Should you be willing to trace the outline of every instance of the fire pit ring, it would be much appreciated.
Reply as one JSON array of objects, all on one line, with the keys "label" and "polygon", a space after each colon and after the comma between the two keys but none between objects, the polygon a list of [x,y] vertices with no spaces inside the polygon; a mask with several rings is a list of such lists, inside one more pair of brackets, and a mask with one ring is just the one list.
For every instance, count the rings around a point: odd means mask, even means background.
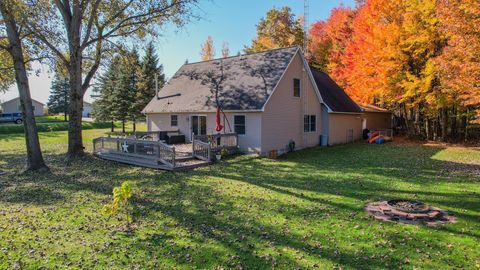
[{"label": "fire pit ring", "polygon": [[365,210],[373,217],[378,220],[411,224],[423,224],[429,226],[433,226],[456,222],[456,218],[447,212],[439,208],[431,206],[419,201],[413,200],[396,199],[387,201],[373,202],[366,205]]},{"label": "fire pit ring", "polygon": [[430,211],[430,206],[419,201],[413,200],[406,200],[399,199],[395,200],[391,200],[387,201],[387,204],[391,207],[399,211],[401,211],[409,213],[425,213]]}]

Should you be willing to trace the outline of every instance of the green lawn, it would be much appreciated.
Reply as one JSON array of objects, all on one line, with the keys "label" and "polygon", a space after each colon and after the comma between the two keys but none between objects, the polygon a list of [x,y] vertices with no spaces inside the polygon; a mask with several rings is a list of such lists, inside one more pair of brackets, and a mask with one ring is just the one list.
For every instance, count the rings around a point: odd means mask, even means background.
[{"label": "green lawn", "polygon": [[[37,123],[37,128],[39,132],[65,131],[68,130],[68,122],[60,121],[57,120],[49,121],[49,119],[55,119],[57,118],[51,118],[48,115],[48,118],[42,118],[36,117],[36,120],[40,122]],[[23,124],[5,123],[0,125],[0,134],[19,134],[23,135],[24,131],[24,127]],[[107,122],[90,122],[82,121],[82,127],[84,130],[95,129],[103,129],[111,127],[111,123]],[[142,131],[147,129],[145,123],[137,123],[137,131]],[[126,123],[126,132],[132,131],[132,123]],[[115,122],[116,131],[121,131],[121,122]]]},{"label": "green lawn", "polygon": [[39,116],[35,117],[36,122],[38,123],[55,122],[64,122],[65,119],[63,115],[50,115],[48,116]]},{"label": "green lawn", "polygon": [[[369,145],[357,144],[299,151],[277,160],[240,156],[190,172],[166,172],[134,167],[96,159],[90,155],[67,166],[64,162],[66,132],[41,133],[42,144],[52,174],[20,174],[24,151],[23,135],[0,135],[0,169],[8,173],[0,177],[0,268],[43,268],[152,269],[192,268],[223,269],[325,269],[479,269],[480,263],[480,150],[460,147],[444,148],[402,144]],[[435,228],[423,226],[378,222],[367,216],[363,209],[366,203],[391,198],[417,199],[445,209],[458,216],[458,223]],[[133,204],[136,229],[132,232],[122,232],[122,218],[107,219],[102,213],[102,205],[110,201],[112,188],[127,180],[133,182],[135,193]],[[85,130],[84,135],[87,150],[91,152],[91,139],[108,130]]]}]

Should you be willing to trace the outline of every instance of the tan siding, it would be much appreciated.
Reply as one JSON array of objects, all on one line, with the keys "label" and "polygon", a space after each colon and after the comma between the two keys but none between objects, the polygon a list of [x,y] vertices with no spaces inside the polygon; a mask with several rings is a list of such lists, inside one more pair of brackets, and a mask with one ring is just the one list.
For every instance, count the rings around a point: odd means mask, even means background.
[{"label": "tan siding", "polygon": [[[262,153],[266,154],[273,149],[283,152],[290,140],[294,140],[298,149],[318,145],[321,132],[321,105],[319,102],[313,86],[309,77],[303,75],[303,61],[298,53],[292,61],[290,65],[276,89],[265,106],[264,112],[262,116]],[[301,87],[302,93],[300,98],[293,96],[293,81],[294,77],[300,79],[302,84],[306,82],[307,92],[307,114],[315,114],[317,122],[316,125],[316,132],[310,133],[304,133],[303,119],[304,115],[304,86]]]},{"label": "tan siding", "polygon": [[347,142],[347,132],[349,129],[353,129],[353,137],[355,141],[361,139],[362,131],[362,116],[359,114],[343,114],[329,113],[329,145],[341,144]]},{"label": "tan siding", "polygon": [[366,128],[369,129],[391,129],[392,127],[392,114],[390,113],[370,112],[365,112],[363,117],[366,119]]},{"label": "tan siding", "polygon": [[[14,99],[6,102],[2,104],[1,103],[2,112],[8,113],[21,112],[19,108],[20,104],[20,100],[18,97]],[[43,110],[44,108],[43,104],[32,99],[32,103],[35,108],[34,113],[35,116],[43,116],[44,114]]]}]

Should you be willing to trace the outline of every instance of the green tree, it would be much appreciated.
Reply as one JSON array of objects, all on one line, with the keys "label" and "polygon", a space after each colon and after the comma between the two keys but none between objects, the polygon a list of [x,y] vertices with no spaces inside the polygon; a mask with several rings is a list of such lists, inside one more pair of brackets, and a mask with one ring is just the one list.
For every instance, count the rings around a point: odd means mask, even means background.
[{"label": "green tree", "polygon": [[[8,52],[7,50],[0,49],[0,92],[7,91],[11,85],[15,83],[15,74],[13,66],[13,64],[11,56]],[[7,41],[5,40],[0,40],[0,47],[7,47]]]},{"label": "green tree", "polygon": [[163,25],[170,23],[180,26],[194,17],[192,11],[198,0],[153,0],[149,1],[131,0],[91,0],[86,1],[70,0],[59,0],[51,2],[50,0],[35,0],[30,3],[28,12],[23,13],[26,27],[38,41],[48,48],[49,52],[57,57],[62,65],[68,70],[70,87],[70,103],[68,139],[68,158],[83,155],[84,151],[82,139],[82,122],[83,97],[100,65],[105,53],[115,50],[116,46],[123,43],[128,39],[142,39],[148,36],[157,36]]},{"label": "green tree", "polygon": [[252,41],[252,45],[245,48],[245,52],[249,53],[284,47],[295,46],[302,46],[304,38],[303,23],[303,18],[296,18],[289,7],[286,6],[279,9],[274,8],[268,11],[265,18],[262,18],[257,25],[257,36]]},{"label": "green tree", "polygon": [[70,88],[68,80],[69,79],[63,78],[57,74],[52,82],[50,94],[47,104],[49,113],[55,113],[53,114],[63,113],[65,121],[67,121],[68,110],[69,104],[69,94]]},{"label": "green tree", "polygon": [[27,153],[27,159],[26,170],[41,170],[48,169],[44,161],[40,146],[37,127],[34,115],[27,72],[28,57],[29,53],[28,46],[25,46],[25,42],[31,33],[27,33],[20,23],[21,19],[21,14],[24,14],[26,8],[21,2],[13,0],[2,0],[0,3],[0,50],[3,58],[7,58],[5,52],[11,57],[4,62],[2,60],[2,65],[6,65],[7,72],[6,79],[2,79],[3,87],[9,83],[9,73],[13,69],[15,74],[15,78],[19,94],[24,128]]},{"label": "green tree", "polygon": [[142,117],[141,112],[156,94],[155,90],[156,84],[155,79],[157,75],[158,83],[158,89],[162,88],[165,82],[165,76],[163,73],[163,66],[159,64],[159,60],[154,48],[153,43],[150,42],[147,46],[146,50],[141,62],[141,69],[140,67],[138,77],[137,90],[134,107],[134,120]]},{"label": "green tree", "polygon": [[120,73],[121,58],[119,55],[115,55],[110,61],[107,68],[106,72],[99,77],[99,86],[93,90],[95,94],[99,97],[93,104],[93,113],[95,116],[96,121],[112,121],[111,131],[114,132],[114,123],[115,119],[113,113],[112,113],[114,105],[112,102],[113,95],[117,82],[119,71]]},{"label": "green tree", "polygon": [[136,50],[129,52],[124,52],[120,59],[120,65],[117,74],[110,101],[111,101],[111,112],[114,119],[122,122],[122,132],[125,132],[125,123],[129,120],[134,120],[137,115],[135,105],[135,101],[137,94],[138,75],[140,68],[140,63],[138,54]]}]

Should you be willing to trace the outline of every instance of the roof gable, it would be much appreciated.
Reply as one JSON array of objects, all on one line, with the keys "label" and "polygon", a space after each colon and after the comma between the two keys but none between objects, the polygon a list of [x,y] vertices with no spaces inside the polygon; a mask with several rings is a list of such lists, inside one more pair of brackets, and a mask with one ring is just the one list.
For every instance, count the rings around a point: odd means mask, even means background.
[{"label": "roof gable", "polygon": [[183,65],[159,92],[159,99],[153,98],[145,108],[143,113],[170,112],[199,112],[212,111],[216,110],[215,93],[218,89],[220,105],[225,110],[241,110],[260,111],[277,85],[295,54],[299,51],[299,47],[291,47],[225,58],[202,62]]},{"label": "roof gable", "polygon": [[[4,105],[4,104],[12,102],[20,99],[20,97],[16,97],[16,98],[11,99],[2,103],[0,103],[0,105]],[[43,107],[45,104],[34,99],[31,99],[33,103],[34,102],[41,104]]]},{"label": "roof gable", "polygon": [[346,94],[344,90],[340,87],[325,73],[314,68],[310,68],[316,84],[321,96],[323,101],[328,107],[332,112],[343,112],[360,113],[362,112],[359,106]]}]

